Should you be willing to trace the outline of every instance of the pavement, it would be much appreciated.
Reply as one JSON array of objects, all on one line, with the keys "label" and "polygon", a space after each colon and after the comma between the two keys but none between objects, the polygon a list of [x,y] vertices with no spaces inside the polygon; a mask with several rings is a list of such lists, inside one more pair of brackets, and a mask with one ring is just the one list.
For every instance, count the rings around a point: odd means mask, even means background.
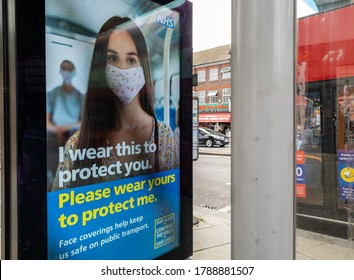
[{"label": "pavement", "polygon": [[[225,210],[226,209],[215,210],[195,205],[193,207],[193,215],[200,221],[193,226],[193,255],[190,259],[197,260],[231,260],[231,209]],[[354,241],[347,240],[308,231],[296,229],[296,260],[354,260]],[[218,147],[211,148],[199,147],[199,154],[218,155],[231,156],[230,145],[222,148]]]},{"label": "pavement", "polygon": [[[216,210],[209,209],[194,205],[193,216],[199,219],[199,223],[193,226],[193,255],[190,259],[197,260],[231,260],[231,226],[230,213],[226,213]],[[354,260],[354,242],[347,240],[298,229],[296,231],[296,260]]]},{"label": "pavement", "polygon": [[231,156],[231,145],[227,145],[223,147],[221,147],[217,146],[209,148],[208,147],[200,146],[199,149],[199,154],[202,155],[218,155],[227,156]]}]

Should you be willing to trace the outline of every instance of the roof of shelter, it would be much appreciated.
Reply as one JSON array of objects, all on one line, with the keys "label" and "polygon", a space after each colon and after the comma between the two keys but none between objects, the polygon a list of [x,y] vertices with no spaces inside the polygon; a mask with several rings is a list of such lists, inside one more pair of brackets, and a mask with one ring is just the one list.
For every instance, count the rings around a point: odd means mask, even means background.
[{"label": "roof of shelter", "polygon": [[231,58],[231,45],[229,44],[227,45],[221,46],[201,51],[193,53],[193,65],[200,65],[210,63],[214,63],[219,61],[230,60]]}]

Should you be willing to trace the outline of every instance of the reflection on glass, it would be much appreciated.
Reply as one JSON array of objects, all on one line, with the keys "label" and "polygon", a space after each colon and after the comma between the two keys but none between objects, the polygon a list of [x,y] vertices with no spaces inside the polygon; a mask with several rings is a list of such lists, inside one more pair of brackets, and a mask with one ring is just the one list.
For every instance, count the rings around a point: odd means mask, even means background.
[{"label": "reflection on glass", "polygon": [[308,4],[314,2],[318,12],[299,19],[298,24],[298,53],[296,111],[297,136],[296,141],[297,154],[296,171],[296,186],[298,227],[344,238],[348,238],[348,230],[352,223],[351,216],[353,212],[354,158],[354,30],[354,4],[350,1],[302,1]]}]

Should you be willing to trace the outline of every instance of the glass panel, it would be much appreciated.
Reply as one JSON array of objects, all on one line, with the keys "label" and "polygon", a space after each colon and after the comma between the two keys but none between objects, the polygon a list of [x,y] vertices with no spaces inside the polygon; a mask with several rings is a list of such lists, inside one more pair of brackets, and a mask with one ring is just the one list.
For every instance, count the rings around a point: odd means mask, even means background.
[{"label": "glass panel", "polygon": [[344,238],[348,238],[348,220],[350,221],[351,194],[353,190],[354,176],[354,29],[354,4],[349,1],[302,1],[298,1],[298,15],[300,6],[306,4],[309,9],[298,21],[298,51],[296,113],[297,135],[296,188],[298,225],[302,228]]},{"label": "glass panel", "polygon": [[[354,178],[354,78],[345,77],[344,80],[339,78],[338,81],[338,115],[337,119],[338,127],[338,169],[339,191],[338,200],[337,202],[340,208],[344,208],[349,205],[349,201],[352,197],[351,193],[353,188]],[[352,74],[348,71],[345,72],[354,76],[354,70]],[[350,65],[353,69],[353,65]]]},{"label": "glass panel", "polygon": [[297,126],[298,127],[297,136],[297,146],[298,150],[297,155],[304,154],[304,169],[301,174],[303,177],[302,186],[297,187],[298,191],[297,196],[299,201],[306,203],[322,205],[323,203],[323,177],[322,154],[321,155],[322,147],[321,114],[321,103],[320,92],[316,91],[314,92],[306,92],[304,96],[302,96],[302,102],[298,105],[298,112],[304,111],[303,112],[302,116],[299,115]]}]

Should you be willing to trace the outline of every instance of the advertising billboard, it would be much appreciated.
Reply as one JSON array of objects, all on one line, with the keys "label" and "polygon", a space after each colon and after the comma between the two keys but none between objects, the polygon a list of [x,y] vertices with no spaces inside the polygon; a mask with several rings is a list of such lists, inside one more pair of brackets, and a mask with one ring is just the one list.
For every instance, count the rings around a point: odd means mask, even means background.
[{"label": "advertising billboard", "polygon": [[[191,5],[186,1],[102,0],[89,1],[72,0],[45,0],[39,4],[25,4],[20,1],[15,10],[17,27],[23,26],[27,16],[27,24],[37,28],[41,38],[34,43],[19,44],[23,34],[18,30],[18,59],[25,51],[26,44],[38,45],[37,54],[30,53],[31,60],[41,70],[41,74],[30,78],[42,87],[36,91],[37,101],[31,98],[32,114],[23,111],[21,105],[17,107],[18,121],[34,119],[40,123],[39,127],[30,137],[25,156],[19,155],[26,160],[19,178],[20,187],[17,196],[21,197],[18,207],[20,228],[18,241],[19,253],[9,258],[36,258],[53,260],[76,259],[100,260],[107,259],[133,259],[186,258],[191,255],[192,206],[191,199],[192,188],[191,167],[192,162],[191,133],[192,68],[191,61]],[[28,96],[28,76],[17,79],[27,87],[18,93]],[[38,15],[33,23],[27,14],[20,15],[25,5],[29,14]],[[32,189],[30,202],[28,181],[36,180],[36,190]],[[29,219],[23,218],[36,211],[37,227],[33,224],[34,216]],[[32,252],[38,241],[40,249]],[[23,253],[22,248],[25,243],[29,246]],[[36,170],[26,171],[37,164]]]},{"label": "advertising billboard", "polygon": [[[151,1],[99,1],[91,2],[46,0],[46,51],[48,156],[48,259],[133,259],[156,258],[179,246],[180,208],[180,177],[177,145],[179,141],[174,134],[175,124],[169,116],[172,111],[175,116],[179,98],[179,79],[172,79],[180,75],[179,47],[180,43],[179,14]],[[80,40],[76,40],[76,32],[72,25],[83,31]],[[57,86],[53,83],[60,72],[63,82]],[[168,100],[167,116],[157,113],[165,110],[165,99]],[[166,80],[171,88],[170,92],[165,88]],[[141,250],[131,250],[133,244]],[[73,81],[78,83],[77,89]]]}]

